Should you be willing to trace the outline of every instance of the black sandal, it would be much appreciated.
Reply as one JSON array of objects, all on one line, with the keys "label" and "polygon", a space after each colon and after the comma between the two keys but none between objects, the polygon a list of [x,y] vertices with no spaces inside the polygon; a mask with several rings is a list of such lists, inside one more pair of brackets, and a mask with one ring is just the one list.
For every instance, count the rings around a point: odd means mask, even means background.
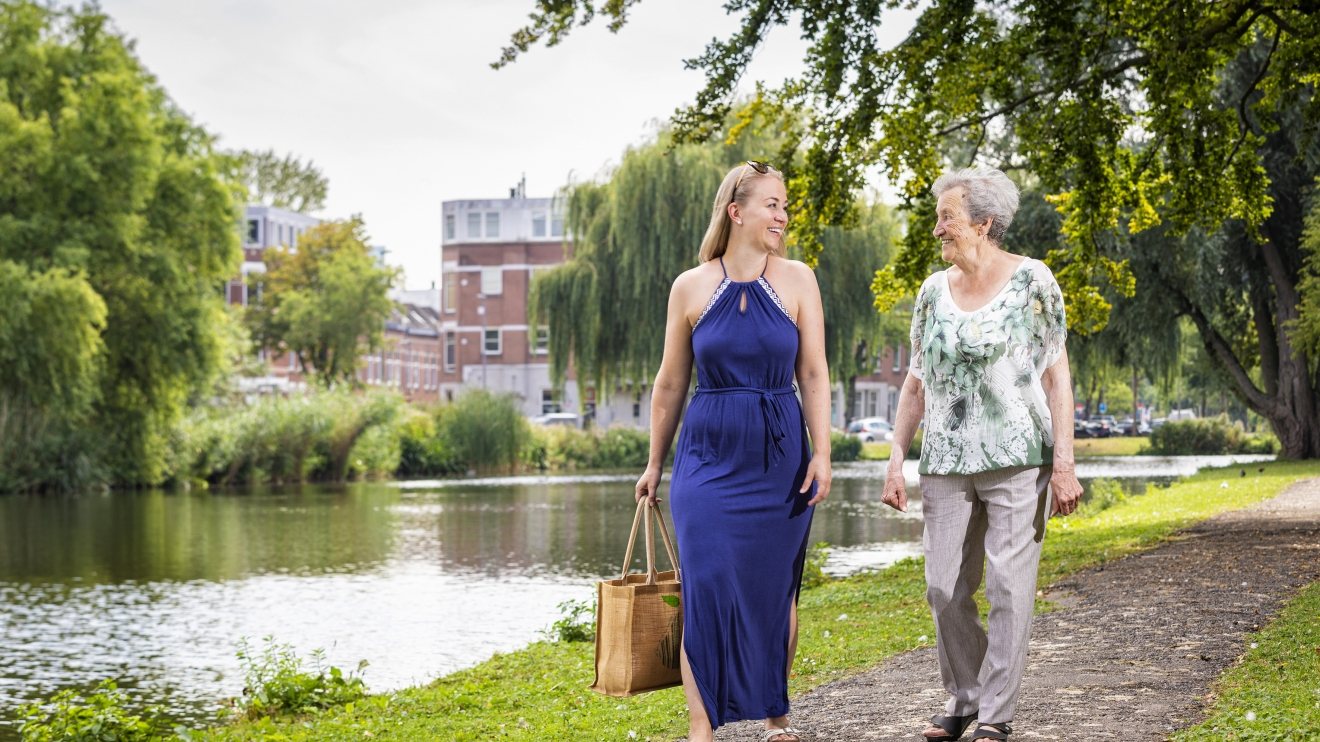
[{"label": "black sandal", "polygon": [[1012,731],[1009,723],[980,723],[972,739],[973,742],[979,739],[1004,740],[1008,740]]},{"label": "black sandal", "polygon": [[936,715],[931,718],[931,724],[944,730],[947,735],[935,737],[920,736],[928,742],[954,742],[959,739],[965,731],[977,717],[977,712],[961,716],[952,716]]}]

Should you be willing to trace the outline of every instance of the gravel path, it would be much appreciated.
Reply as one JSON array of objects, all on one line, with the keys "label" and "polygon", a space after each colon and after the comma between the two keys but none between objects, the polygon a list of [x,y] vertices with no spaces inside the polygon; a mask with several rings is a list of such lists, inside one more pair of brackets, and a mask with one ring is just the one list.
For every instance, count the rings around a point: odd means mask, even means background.
[{"label": "gravel path", "polygon": [[[1262,627],[1298,589],[1320,578],[1320,478],[1294,485],[1274,499],[1246,509],[1223,514],[1188,529],[1163,546],[1073,575],[1049,587],[1046,596],[1061,607],[1036,619],[1013,739],[1100,739],[1157,740],[1203,719],[1212,682],[1245,651],[1245,635]],[[794,700],[794,726],[810,731],[809,740],[916,740],[930,715],[941,708],[944,700],[934,648],[902,653],[862,675],[824,685]],[[760,723],[744,722],[720,728],[716,740],[755,740]]]}]

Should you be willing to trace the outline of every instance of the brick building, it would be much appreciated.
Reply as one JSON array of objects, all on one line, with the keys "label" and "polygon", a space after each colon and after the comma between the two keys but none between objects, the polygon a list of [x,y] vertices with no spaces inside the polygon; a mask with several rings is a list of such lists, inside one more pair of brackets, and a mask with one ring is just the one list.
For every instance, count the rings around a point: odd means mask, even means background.
[{"label": "brick building", "polygon": [[560,397],[550,380],[547,328],[528,326],[528,291],[535,274],[561,264],[572,251],[564,232],[563,205],[559,199],[526,197],[520,185],[507,199],[459,200],[443,202],[441,318],[444,352],[441,397],[451,401],[463,388],[483,388],[515,396],[524,415],[531,417],[552,412],[585,412],[585,416],[600,427],[616,424],[643,425],[649,424],[649,380],[634,389],[616,389],[607,399],[598,399],[594,388],[581,389],[571,374]]}]

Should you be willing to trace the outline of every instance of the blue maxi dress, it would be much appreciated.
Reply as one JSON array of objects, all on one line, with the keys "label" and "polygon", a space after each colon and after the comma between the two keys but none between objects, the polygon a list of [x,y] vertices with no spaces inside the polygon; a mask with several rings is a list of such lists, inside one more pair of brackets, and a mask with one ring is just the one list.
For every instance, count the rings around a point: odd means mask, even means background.
[{"label": "blue maxi dress", "polygon": [[790,609],[799,592],[813,509],[806,505],[816,489],[799,495],[810,457],[803,413],[793,385],[799,338],[796,324],[763,274],[749,282],[732,281],[726,274],[692,330],[691,340],[699,383],[687,410],[676,451],[670,486],[670,499],[682,566],[684,647],[712,727],[740,720],[782,716],[788,714],[787,677]]}]

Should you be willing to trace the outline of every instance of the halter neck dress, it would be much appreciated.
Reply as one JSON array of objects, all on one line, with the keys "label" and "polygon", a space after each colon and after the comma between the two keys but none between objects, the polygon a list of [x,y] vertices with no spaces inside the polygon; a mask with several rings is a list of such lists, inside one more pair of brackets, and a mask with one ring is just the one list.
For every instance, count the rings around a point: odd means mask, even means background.
[{"label": "halter neck dress", "polygon": [[684,648],[712,727],[739,720],[782,716],[788,714],[787,677],[790,608],[799,591],[813,510],[807,503],[815,490],[798,494],[811,456],[802,409],[793,384],[799,341],[797,325],[763,274],[753,281],[734,281],[725,274],[690,334],[699,382],[683,420],[670,483],[670,500],[683,570]]}]

